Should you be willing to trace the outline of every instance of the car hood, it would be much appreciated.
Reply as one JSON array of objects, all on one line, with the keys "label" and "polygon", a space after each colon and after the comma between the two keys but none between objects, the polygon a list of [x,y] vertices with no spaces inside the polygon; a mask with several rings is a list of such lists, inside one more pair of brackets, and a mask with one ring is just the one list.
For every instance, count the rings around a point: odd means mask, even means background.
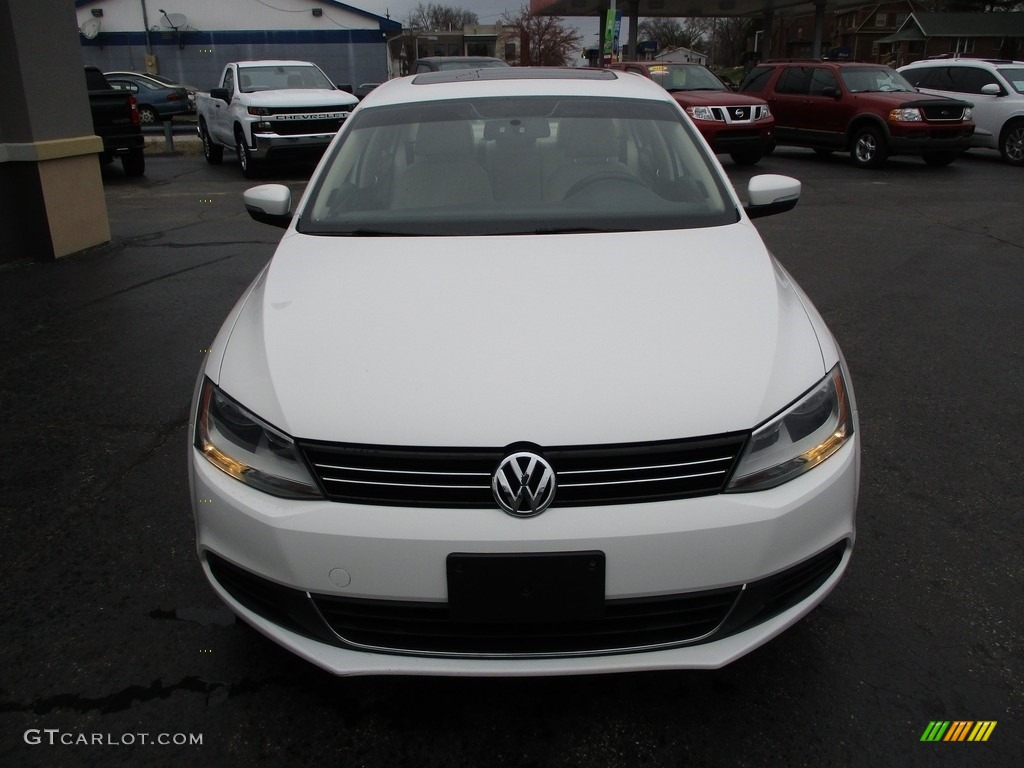
[{"label": "car hood", "polygon": [[718,91],[694,91],[679,90],[670,92],[674,99],[683,106],[738,106],[761,105],[766,103],[763,99],[747,94],[738,93],[726,90]]},{"label": "car hood", "polygon": [[345,105],[354,106],[358,101],[353,95],[341,90],[319,89],[282,89],[276,90],[260,91],[246,94],[250,105],[256,107],[312,107]]},{"label": "car hood", "polygon": [[815,312],[768,253],[752,225],[745,221],[735,225],[697,230],[619,234],[428,238],[318,237],[288,232],[274,257],[226,323],[206,371],[227,393],[273,424],[296,438],[395,445],[501,446],[521,441],[550,445],[628,442],[688,437],[751,429],[819,381],[838,354],[829,336],[824,359],[816,331],[828,335]]},{"label": "car hood", "polygon": [[947,106],[954,106],[958,108],[970,107],[971,103],[960,100],[930,95],[918,92],[893,92],[871,91],[850,94],[856,98],[868,100],[872,103],[886,103],[891,104],[893,108],[902,107]]}]

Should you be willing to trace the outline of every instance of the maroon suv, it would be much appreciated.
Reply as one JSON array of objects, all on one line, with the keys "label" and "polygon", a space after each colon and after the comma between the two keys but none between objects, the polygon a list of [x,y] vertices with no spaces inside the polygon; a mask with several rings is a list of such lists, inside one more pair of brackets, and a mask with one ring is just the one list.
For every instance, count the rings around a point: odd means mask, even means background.
[{"label": "maroon suv", "polygon": [[892,154],[918,154],[930,165],[947,165],[970,146],[975,127],[972,118],[972,103],[922,94],[892,68],[875,64],[829,61],[764,62],[753,69],[740,86],[741,93],[762,96],[768,103],[776,120],[775,137],[777,144],[809,147],[824,155],[838,150],[849,151],[855,164],[862,167],[879,167]]},{"label": "maroon suv", "polygon": [[662,85],[685,110],[715,153],[728,154],[737,165],[752,165],[757,163],[771,146],[775,122],[766,103],[762,99],[749,95],[741,95],[731,91],[705,66],[694,63],[623,62],[608,65],[612,68],[643,75]]}]

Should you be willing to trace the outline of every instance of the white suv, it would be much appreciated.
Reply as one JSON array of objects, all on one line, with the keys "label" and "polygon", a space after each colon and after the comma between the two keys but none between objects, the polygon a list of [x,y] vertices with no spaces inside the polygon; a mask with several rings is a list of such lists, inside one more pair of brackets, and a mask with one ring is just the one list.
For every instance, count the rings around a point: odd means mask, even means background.
[{"label": "white suv", "polygon": [[976,128],[972,146],[998,149],[1006,162],[1015,165],[1024,165],[1024,61],[977,59],[930,59],[912,63],[897,70],[923,93],[967,98],[976,105],[973,112]]}]

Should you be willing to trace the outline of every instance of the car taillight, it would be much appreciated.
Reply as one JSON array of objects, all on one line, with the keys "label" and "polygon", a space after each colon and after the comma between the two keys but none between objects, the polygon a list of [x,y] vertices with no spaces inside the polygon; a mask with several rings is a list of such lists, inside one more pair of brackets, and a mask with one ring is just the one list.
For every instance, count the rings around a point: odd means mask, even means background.
[{"label": "car taillight", "polygon": [[129,94],[128,99],[130,110],[130,117],[132,125],[140,125],[141,121],[137,106],[137,99],[133,96]]}]

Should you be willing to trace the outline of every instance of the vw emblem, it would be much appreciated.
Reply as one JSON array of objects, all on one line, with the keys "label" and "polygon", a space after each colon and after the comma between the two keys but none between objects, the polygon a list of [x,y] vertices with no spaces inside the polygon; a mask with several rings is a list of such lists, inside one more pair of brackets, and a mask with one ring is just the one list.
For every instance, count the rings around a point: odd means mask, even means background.
[{"label": "vw emblem", "polygon": [[530,517],[540,514],[548,508],[554,499],[556,487],[555,473],[545,459],[532,452],[516,452],[506,457],[501,461],[492,478],[492,491],[495,499],[500,507],[509,514],[518,517]]}]

